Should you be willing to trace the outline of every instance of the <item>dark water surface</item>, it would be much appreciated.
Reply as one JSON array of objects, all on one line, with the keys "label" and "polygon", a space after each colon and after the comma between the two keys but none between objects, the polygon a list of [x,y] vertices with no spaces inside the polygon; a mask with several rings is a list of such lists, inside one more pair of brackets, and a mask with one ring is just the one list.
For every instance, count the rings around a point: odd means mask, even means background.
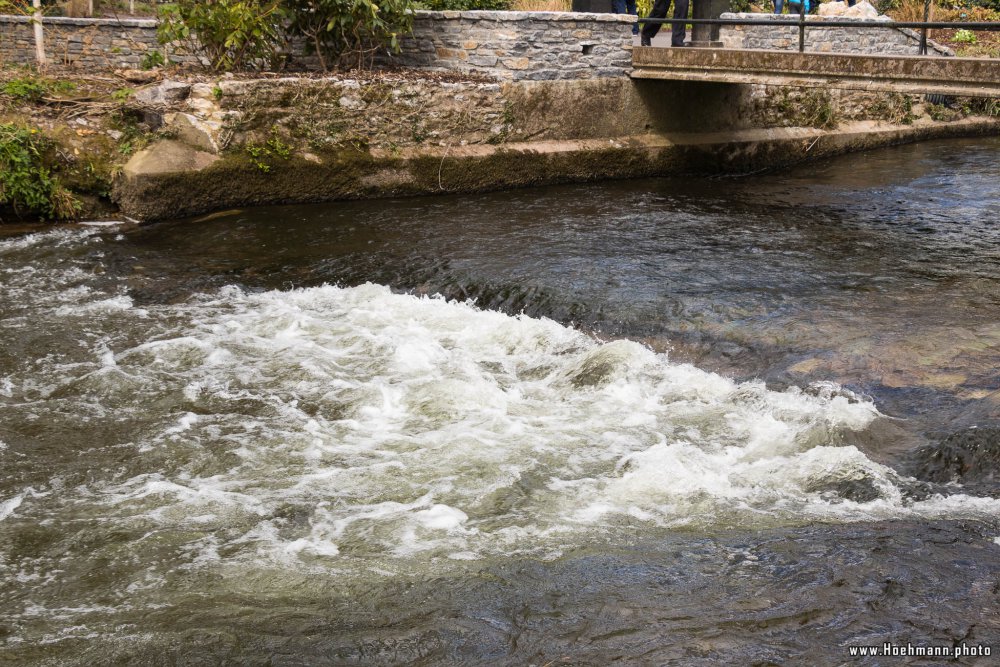
[{"label": "dark water surface", "polygon": [[480,195],[255,209],[138,228],[90,227],[0,238],[0,663],[25,664],[942,664],[942,658],[850,658],[850,645],[989,646],[992,656],[960,658],[959,664],[996,664],[1000,641],[1000,140],[914,144],[745,178],[640,180]]}]

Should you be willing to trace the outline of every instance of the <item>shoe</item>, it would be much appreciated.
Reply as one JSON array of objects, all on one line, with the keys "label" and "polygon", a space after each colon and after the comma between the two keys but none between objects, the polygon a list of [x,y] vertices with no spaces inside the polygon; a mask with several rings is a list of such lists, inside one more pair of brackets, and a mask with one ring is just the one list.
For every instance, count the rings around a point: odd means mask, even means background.
[{"label": "shoe", "polygon": [[651,45],[651,39],[643,34],[640,39],[640,45],[646,47],[652,46]]}]

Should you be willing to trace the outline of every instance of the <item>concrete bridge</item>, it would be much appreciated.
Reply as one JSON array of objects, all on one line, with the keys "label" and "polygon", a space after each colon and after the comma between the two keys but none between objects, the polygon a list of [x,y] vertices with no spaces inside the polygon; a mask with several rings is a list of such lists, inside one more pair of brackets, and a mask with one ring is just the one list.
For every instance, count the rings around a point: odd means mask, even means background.
[{"label": "concrete bridge", "polygon": [[664,48],[635,46],[633,50],[633,71],[631,75],[633,79],[661,79],[682,81],[820,87],[875,91],[888,91],[913,94],[939,94],[961,96],[1000,97],[1000,59],[981,59],[948,57],[896,56],[714,48]]},{"label": "concrete bridge", "polygon": [[[985,97],[1000,97],[1000,59],[956,58],[950,50],[928,40],[928,29],[953,28],[993,31],[1000,30],[1000,22],[953,23],[924,21],[904,22],[837,17],[726,13],[727,0],[694,0],[694,17],[685,20],[692,25],[691,48],[668,48],[633,46],[633,79],[663,79],[680,81],[755,84],[802,87],[823,87],[869,91]],[[674,19],[643,19],[640,23],[663,23],[667,30]]]}]

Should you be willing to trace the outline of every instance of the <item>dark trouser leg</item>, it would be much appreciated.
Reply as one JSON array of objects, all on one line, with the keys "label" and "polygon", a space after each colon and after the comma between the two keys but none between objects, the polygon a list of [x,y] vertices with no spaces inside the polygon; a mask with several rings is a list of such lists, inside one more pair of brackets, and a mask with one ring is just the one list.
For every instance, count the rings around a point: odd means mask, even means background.
[{"label": "dark trouser leg", "polygon": [[[686,35],[685,22],[675,22],[672,27],[672,46],[683,46]],[[689,0],[676,0],[673,18],[687,19]]]},{"label": "dark trouser leg", "polygon": [[[655,0],[652,9],[648,18],[665,18],[670,5],[671,0]],[[660,30],[661,24],[657,23],[643,23],[642,34],[643,38],[651,40]]]}]

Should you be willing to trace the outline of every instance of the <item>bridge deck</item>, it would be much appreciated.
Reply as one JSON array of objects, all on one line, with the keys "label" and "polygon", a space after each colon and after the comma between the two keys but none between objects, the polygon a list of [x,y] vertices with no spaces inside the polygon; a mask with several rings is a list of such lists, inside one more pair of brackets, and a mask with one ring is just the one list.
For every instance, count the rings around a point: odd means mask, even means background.
[{"label": "bridge deck", "polygon": [[814,87],[818,86],[838,88],[920,94],[932,93],[961,96],[1000,97],[1000,59],[956,58],[909,56],[885,56],[832,53],[704,48],[661,48],[636,46],[633,50],[633,78]]}]

